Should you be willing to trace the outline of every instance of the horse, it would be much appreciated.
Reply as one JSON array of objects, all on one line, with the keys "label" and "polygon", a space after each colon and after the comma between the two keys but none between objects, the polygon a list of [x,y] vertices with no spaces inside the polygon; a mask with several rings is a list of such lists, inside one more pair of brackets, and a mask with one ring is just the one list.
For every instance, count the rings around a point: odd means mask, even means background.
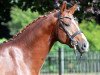
[{"label": "horse", "polygon": [[71,7],[72,8],[67,9],[66,2],[64,1],[61,6],[59,10],[55,10],[51,12],[46,15],[40,17],[36,20],[31,23],[27,26],[21,31],[11,39],[7,42],[0,44],[0,75],[39,75],[40,73],[41,68],[46,58],[46,57],[50,51],[51,48],[56,41],[59,41],[64,44],[68,45],[72,48],[74,49],[75,47],[80,53],[84,53],[88,51],[88,48],[89,44],[85,36],[80,29],[78,25],[79,25],[77,21],[74,19],[73,15],[76,9],[77,9],[77,5],[76,4]]}]

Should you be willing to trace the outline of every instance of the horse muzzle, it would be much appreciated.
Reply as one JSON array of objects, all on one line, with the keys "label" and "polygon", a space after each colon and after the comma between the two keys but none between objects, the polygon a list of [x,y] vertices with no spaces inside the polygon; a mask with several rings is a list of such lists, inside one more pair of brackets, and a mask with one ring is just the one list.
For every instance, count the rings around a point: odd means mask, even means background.
[{"label": "horse muzzle", "polygon": [[89,48],[89,44],[88,41],[83,41],[85,42],[80,43],[82,42],[77,42],[77,45],[75,45],[77,50],[81,53],[83,53],[88,52]]}]

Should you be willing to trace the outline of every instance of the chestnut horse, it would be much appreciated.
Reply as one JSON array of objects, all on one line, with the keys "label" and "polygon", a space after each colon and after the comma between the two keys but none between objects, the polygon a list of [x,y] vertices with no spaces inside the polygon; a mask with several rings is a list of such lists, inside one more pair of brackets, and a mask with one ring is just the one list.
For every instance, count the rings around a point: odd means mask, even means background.
[{"label": "chestnut horse", "polygon": [[88,48],[88,42],[86,38],[82,32],[80,30],[78,26],[78,22],[74,19],[73,15],[77,7],[76,3],[73,7],[69,8],[71,9],[66,9],[66,2],[64,1],[60,9],[61,10],[56,10],[52,12],[47,15],[40,17],[25,28],[19,33],[10,40],[8,42],[0,44],[0,75],[39,75],[39,72],[53,44],[58,40],[62,43],[69,45],[71,47],[78,49],[79,52],[82,53],[86,52]]}]

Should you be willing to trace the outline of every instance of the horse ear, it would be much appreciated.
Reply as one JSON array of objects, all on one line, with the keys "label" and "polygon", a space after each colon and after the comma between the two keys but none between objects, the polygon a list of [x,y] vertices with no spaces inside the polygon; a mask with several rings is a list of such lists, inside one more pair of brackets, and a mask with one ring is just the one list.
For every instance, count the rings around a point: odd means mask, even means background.
[{"label": "horse ear", "polygon": [[69,11],[71,14],[75,14],[74,13],[77,9],[78,5],[76,4],[70,8]]},{"label": "horse ear", "polygon": [[61,11],[62,14],[66,8],[67,2],[65,1],[63,1],[60,11]]}]

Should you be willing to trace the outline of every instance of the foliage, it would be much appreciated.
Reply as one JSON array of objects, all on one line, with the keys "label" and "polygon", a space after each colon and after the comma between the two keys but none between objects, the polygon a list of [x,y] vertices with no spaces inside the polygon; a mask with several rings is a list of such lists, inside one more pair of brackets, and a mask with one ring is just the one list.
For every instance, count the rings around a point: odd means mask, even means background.
[{"label": "foliage", "polygon": [[98,25],[93,19],[89,21],[83,20],[81,24],[80,25],[80,26],[87,38],[89,42],[90,46],[90,50],[99,50],[100,52],[100,25]]},{"label": "foliage", "polygon": [[[8,22],[8,27],[10,30],[10,34],[13,35],[17,33],[19,31],[25,26],[30,23],[39,16],[39,13],[37,12],[32,12],[30,11],[32,10],[28,9],[25,11],[23,11],[17,7],[12,7],[11,14],[11,16],[12,20]],[[17,12],[19,13],[16,13]]]},{"label": "foliage", "polygon": [[[31,8],[32,11],[40,11],[38,12],[43,13],[51,10],[54,9],[54,0],[1,0],[0,3],[0,21],[6,22],[10,20],[11,19],[10,16],[10,11],[11,7],[15,5],[24,10],[28,10],[26,9]],[[82,13],[86,10],[83,9],[87,9],[89,7],[93,6],[94,8],[94,9],[98,10],[100,7],[100,1],[98,0],[83,0],[85,1],[81,0],[70,0],[70,1],[74,1],[75,3],[75,1],[80,2],[81,11],[80,15],[81,13],[81,16],[85,14],[84,12],[84,14]],[[63,0],[59,0],[59,1],[61,4]],[[65,0],[68,1],[69,2],[69,0]],[[72,2],[68,3],[70,4]]]},{"label": "foliage", "polygon": [[0,38],[0,43],[2,43],[8,39],[2,38],[1,40]]}]

